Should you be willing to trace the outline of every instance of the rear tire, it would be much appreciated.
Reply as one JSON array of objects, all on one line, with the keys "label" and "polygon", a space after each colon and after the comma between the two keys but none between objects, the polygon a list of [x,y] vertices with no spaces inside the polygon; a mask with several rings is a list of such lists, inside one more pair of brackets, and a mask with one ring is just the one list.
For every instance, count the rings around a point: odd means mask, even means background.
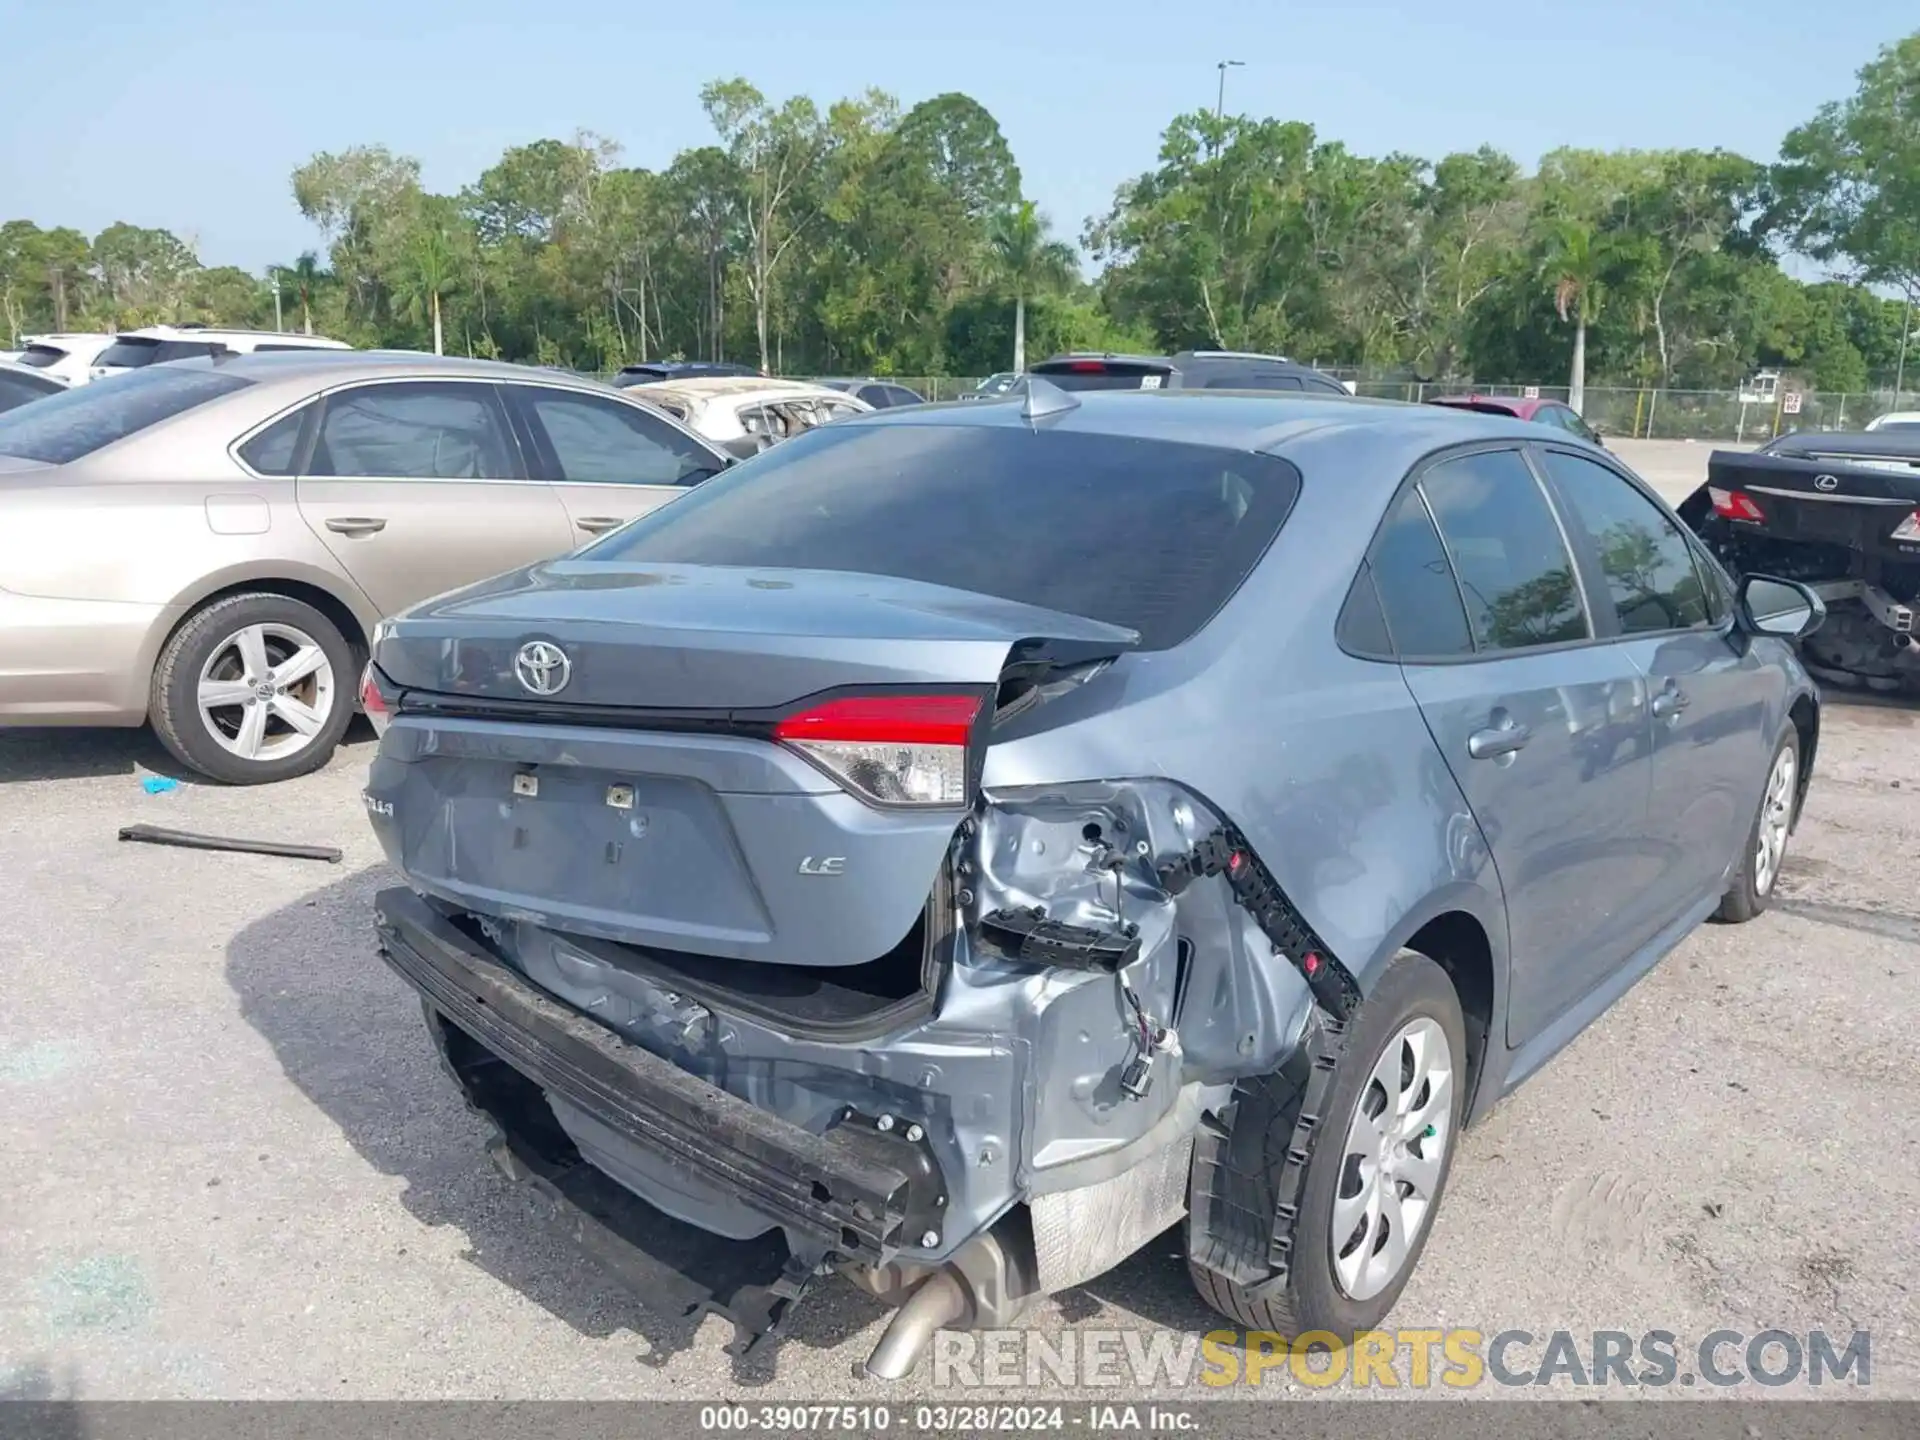
[{"label": "rear tire", "polygon": [[[1291,1264],[1283,1283],[1259,1294],[1189,1260],[1189,1275],[1204,1301],[1242,1326],[1293,1338],[1309,1331],[1327,1330],[1347,1344],[1356,1333],[1376,1328],[1391,1310],[1419,1260],[1441,1199],[1462,1121],[1468,1054],[1459,999],[1445,971],[1422,954],[1403,950],[1387,968],[1353,1021],[1321,1124],[1315,1132],[1292,1228]],[[1256,1084],[1235,1114],[1232,1126],[1255,1125],[1263,1130],[1268,1206],[1277,1215],[1270,1184],[1291,1141],[1299,1096],[1276,1075]],[[1411,1127],[1410,1143],[1398,1143],[1398,1132],[1415,1119],[1430,1123]],[[1401,1216],[1401,1233],[1392,1234],[1392,1216]]]},{"label": "rear tire", "polygon": [[188,617],[163,646],[152,680],[149,710],[152,726],[164,746],[182,764],[204,776],[232,785],[264,784],[307,774],[325,765],[355,714],[355,677],[351,647],[331,620],[309,604],[274,593],[247,593],[216,600]]},{"label": "rear tire", "polygon": [[1770,905],[1784,859],[1797,804],[1800,769],[1800,747],[1797,733],[1790,726],[1769,763],[1760,803],[1742,856],[1714,918],[1724,923],[1746,923],[1765,911]]}]

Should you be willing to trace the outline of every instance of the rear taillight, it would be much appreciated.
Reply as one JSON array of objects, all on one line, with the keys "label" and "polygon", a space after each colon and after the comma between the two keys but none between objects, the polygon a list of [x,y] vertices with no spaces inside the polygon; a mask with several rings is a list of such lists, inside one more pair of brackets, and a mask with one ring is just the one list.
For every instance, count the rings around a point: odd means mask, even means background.
[{"label": "rear taillight", "polygon": [[1716,487],[1709,487],[1709,494],[1715,513],[1723,518],[1749,522],[1764,522],[1764,514],[1754,501],[1743,491],[1733,490],[1723,490]]},{"label": "rear taillight", "polygon": [[798,751],[848,789],[873,802],[886,805],[955,806],[968,803],[969,746],[983,702],[974,694],[845,697],[827,701],[778,721],[774,737]]},{"label": "rear taillight", "polygon": [[392,706],[379,689],[374,669],[370,664],[363,673],[360,690],[360,703],[377,734],[384,735],[392,719]]},{"label": "rear taillight", "polygon": [[1085,373],[1092,374],[1105,373],[1106,367],[1104,363],[1099,361],[1070,361],[1065,368],[1071,373]]},{"label": "rear taillight", "polygon": [[1916,510],[1905,519],[1892,533],[1891,539],[1909,543],[1920,543],[1920,510]]}]

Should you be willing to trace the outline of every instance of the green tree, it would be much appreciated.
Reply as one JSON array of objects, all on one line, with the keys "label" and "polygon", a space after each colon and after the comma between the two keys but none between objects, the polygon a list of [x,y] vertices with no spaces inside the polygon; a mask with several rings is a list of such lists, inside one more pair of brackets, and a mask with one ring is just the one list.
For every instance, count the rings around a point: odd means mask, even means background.
[{"label": "green tree", "polygon": [[1012,368],[1019,373],[1026,369],[1026,306],[1029,298],[1065,288],[1076,276],[1076,256],[1071,246],[1050,238],[1048,222],[1032,202],[1023,200],[995,215],[990,223],[991,273],[999,285],[1012,292],[1014,303]]},{"label": "green tree", "polygon": [[736,214],[745,234],[745,280],[753,311],[761,369],[770,367],[769,318],[775,303],[775,288],[783,263],[806,233],[819,205],[811,182],[829,145],[829,131],[811,98],[795,96],[776,108],[742,78],[708,84],[701,90],[701,101],[723,144],[736,176]]},{"label": "green tree", "polygon": [[1552,222],[1543,259],[1543,274],[1551,289],[1556,312],[1563,323],[1573,323],[1574,331],[1568,403],[1577,413],[1583,409],[1588,331],[1599,314],[1605,291],[1604,273],[1607,261],[1607,241],[1589,224],[1565,218]]},{"label": "green tree", "polygon": [[1909,302],[1920,303],[1920,31],[1888,46],[1859,71],[1854,96],[1822,106],[1813,119],[1787,134],[1771,178],[1775,199],[1767,218],[1768,229],[1785,234],[1797,248],[1818,260],[1843,263],[1862,281],[1897,288]]}]

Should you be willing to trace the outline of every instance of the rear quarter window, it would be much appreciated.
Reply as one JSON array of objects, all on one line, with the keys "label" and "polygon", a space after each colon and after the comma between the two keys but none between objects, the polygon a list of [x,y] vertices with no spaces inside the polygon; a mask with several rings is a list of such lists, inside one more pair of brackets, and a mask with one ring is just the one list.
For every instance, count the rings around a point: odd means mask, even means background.
[{"label": "rear quarter window", "polygon": [[251,382],[236,376],[197,369],[141,369],[59,393],[0,415],[0,454],[56,465],[69,463],[181,413],[248,386]]},{"label": "rear quarter window", "polygon": [[1144,649],[1165,649],[1188,639],[1232,596],[1261,559],[1297,499],[1300,481],[1294,467],[1272,456],[1163,441],[1010,427],[893,424],[820,427],[747,461],[576,557],[630,563],[819,569],[911,579],[1030,604],[1136,629]]}]

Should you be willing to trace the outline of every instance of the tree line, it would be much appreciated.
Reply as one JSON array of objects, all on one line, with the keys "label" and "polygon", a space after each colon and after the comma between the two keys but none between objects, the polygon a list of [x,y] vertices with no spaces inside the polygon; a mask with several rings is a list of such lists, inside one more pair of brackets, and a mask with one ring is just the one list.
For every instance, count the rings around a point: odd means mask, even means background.
[{"label": "tree line", "polygon": [[1765,163],[1721,150],[1553,151],[1531,173],[1493,146],[1438,158],[1360,155],[1302,122],[1196,112],[1173,117],[1153,166],[1125,183],[1079,237],[1093,274],[1023,193],[1021,172],[994,116],[966,94],[944,94],[907,108],[878,90],[823,106],[804,96],[775,103],[742,79],[712,82],[700,94],[715,137],[656,171],[626,166],[615,144],[589,133],[514,147],[457,195],[426,190],[418,161],[374,144],[314,156],[292,174],[292,197],[321,242],[262,278],[199,263],[191,245],[167,231],[117,223],[94,237],[17,219],[0,226],[0,319],[11,333],[178,322],[273,324],[276,284],[285,324],[371,346],[431,349],[601,371],[644,358],[738,359],[780,373],[979,375],[1058,349],[1238,348],[1432,379],[1542,380],[1721,389],[1764,366],[1792,370],[1818,389],[1857,390],[1893,381],[1920,273],[1920,32],[1885,48],[1859,72],[1856,92],[1822,107]]}]

